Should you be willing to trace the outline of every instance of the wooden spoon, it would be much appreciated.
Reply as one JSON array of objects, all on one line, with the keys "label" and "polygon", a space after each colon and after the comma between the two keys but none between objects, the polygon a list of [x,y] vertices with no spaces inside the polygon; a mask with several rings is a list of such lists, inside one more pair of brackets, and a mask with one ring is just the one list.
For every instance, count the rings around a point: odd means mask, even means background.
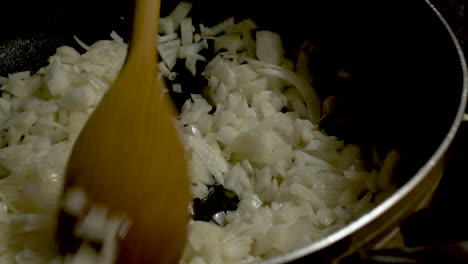
[{"label": "wooden spoon", "polygon": [[[91,204],[98,204],[107,208],[113,214],[124,214],[131,219],[130,228],[120,243],[117,263],[177,263],[186,240],[186,227],[189,219],[188,204],[190,199],[188,179],[182,144],[175,127],[175,110],[169,97],[163,91],[163,84],[158,76],[156,58],[156,45],[160,4],[160,0],[136,0],[133,30],[129,51],[125,64],[112,88],[108,91],[80,134],[73,148],[67,169],[64,193],[72,188],[78,187],[85,192]],[[62,210],[60,214],[57,233],[62,255],[75,251],[79,240],[73,238],[76,219],[72,219]]]}]

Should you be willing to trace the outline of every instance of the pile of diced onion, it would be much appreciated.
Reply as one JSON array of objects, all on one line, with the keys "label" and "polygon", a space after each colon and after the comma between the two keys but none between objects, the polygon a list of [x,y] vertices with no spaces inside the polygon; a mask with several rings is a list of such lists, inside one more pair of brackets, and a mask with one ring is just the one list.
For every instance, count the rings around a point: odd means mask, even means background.
[{"label": "pile of diced onion", "polygon": [[[240,200],[237,210],[217,212],[209,222],[190,221],[187,243],[181,262],[189,264],[228,263],[250,263],[283,254],[319,239],[343,227],[376,205],[389,192],[391,174],[399,155],[394,150],[385,157],[376,157],[371,165],[361,159],[359,147],[325,134],[318,126],[322,115],[322,105],[311,84],[311,76],[307,67],[310,63],[305,50],[299,52],[297,57],[291,58],[283,49],[281,36],[269,30],[258,30],[254,20],[235,21],[232,17],[214,26],[193,25],[190,17],[191,3],[181,2],[168,17],[161,18],[159,43],[157,48],[161,58],[159,68],[162,75],[173,83],[167,88],[176,94],[188,89],[175,81],[178,73],[173,70],[176,63],[184,63],[192,75],[204,75],[208,83],[203,95],[192,94],[182,107],[179,123],[183,133],[192,181],[193,198],[207,198],[209,186],[218,185],[235,192]],[[49,60],[49,64],[33,75],[28,72],[14,73],[0,79],[1,90],[0,105],[0,263],[59,263],[54,242],[55,215],[65,165],[73,143],[90,114],[116,77],[125,60],[127,46],[114,31],[110,40],[101,40],[89,46],[79,41],[86,52],[81,54],[71,47],[60,47]],[[208,41],[214,40],[215,57],[209,58],[200,55],[201,50],[209,48]],[[197,61],[208,62],[204,69],[197,68]]]}]

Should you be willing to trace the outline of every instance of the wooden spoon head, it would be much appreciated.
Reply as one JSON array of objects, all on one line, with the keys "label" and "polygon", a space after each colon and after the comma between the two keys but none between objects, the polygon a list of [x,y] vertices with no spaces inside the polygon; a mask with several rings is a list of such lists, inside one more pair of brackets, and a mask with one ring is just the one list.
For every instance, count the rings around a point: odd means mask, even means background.
[{"label": "wooden spoon head", "polygon": [[[177,263],[186,240],[186,227],[189,220],[188,204],[190,199],[187,172],[182,143],[176,130],[174,110],[170,100],[162,91],[163,86],[155,71],[141,73],[142,62],[134,58],[128,60],[114,85],[104,97],[79,136],[74,146],[69,162],[66,175],[65,192],[69,189],[77,187],[83,189],[91,202],[109,208],[111,214],[124,214],[131,219],[131,227],[121,242],[117,263]],[[62,246],[62,253],[68,251],[66,244],[71,229],[59,218],[59,242]],[[147,68],[155,69],[155,65],[147,65]]]}]

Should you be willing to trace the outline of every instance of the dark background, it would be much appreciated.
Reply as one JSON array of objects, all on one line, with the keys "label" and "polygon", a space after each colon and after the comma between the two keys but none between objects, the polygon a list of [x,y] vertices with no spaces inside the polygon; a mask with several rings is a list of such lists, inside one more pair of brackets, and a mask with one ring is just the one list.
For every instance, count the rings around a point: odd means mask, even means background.
[{"label": "dark background", "polygon": [[467,19],[466,14],[468,7],[468,0],[429,0],[443,16],[450,26],[456,35],[465,50],[468,48],[468,17]]},{"label": "dark background", "polygon": [[[463,240],[468,240],[468,217],[466,211],[468,205],[468,122],[463,122],[453,143],[452,148],[449,153],[447,168],[439,187],[429,208],[422,211],[406,221],[402,226],[402,232],[405,239],[405,243],[409,246],[415,246],[442,243],[448,243]],[[431,0],[431,2],[446,20],[457,37],[465,53],[468,54],[468,19],[467,14],[468,4],[468,0]]]}]

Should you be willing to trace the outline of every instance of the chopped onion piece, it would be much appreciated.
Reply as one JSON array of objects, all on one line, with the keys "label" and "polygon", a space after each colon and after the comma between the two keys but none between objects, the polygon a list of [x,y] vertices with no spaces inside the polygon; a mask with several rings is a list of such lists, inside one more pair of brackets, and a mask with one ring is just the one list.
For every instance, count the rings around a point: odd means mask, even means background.
[{"label": "chopped onion piece", "polygon": [[[194,42],[199,42],[201,39],[201,35],[199,34],[195,34],[194,37]],[[1,84],[1,79],[0,82]]]},{"label": "chopped onion piece", "polygon": [[186,138],[187,143],[200,157],[205,165],[210,171],[214,177],[219,183],[224,185],[223,173],[227,172],[229,168],[227,162],[224,157],[220,154],[215,152],[204,140],[189,135]]},{"label": "chopped onion piece", "polygon": [[46,82],[50,92],[52,96],[63,96],[70,86],[70,79],[67,74],[65,70],[58,64],[60,64],[57,60],[52,63],[51,64],[46,76]]},{"label": "chopped onion piece", "polygon": [[163,43],[177,39],[178,39],[178,37],[177,33],[173,33],[171,34],[159,36],[158,41],[158,43]]},{"label": "chopped onion piece", "polygon": [[313,78],[312,77],[308,66],[309,62],[309,59],[305,52],[301,51],[299,54],[296,65],[296,70],[297,74],[303,78],[305,80],[310,83],[311,82]]},{"label": "chopped onion piece", "polygon": [[251,31],[257,29],[257,26],[253,20],[249,19],[246,19],[238,23],[233,26],[233,32],[244,32]]},{"label": "chopped onion piece", "polygon": [[111,38],[116,41],[120,43],[124,43],[124,41],[122,37],[118,35],[115,31],[112,31],[110,35]]},{"label": "chopped onion piece", "polygon": [[25,112],[23,112],[17,113],[11,116],[7,121],[0,125],[0,131],[10,127],[17,126],[22,126],[27,127],[29,128],[38,118],[35,112],[29,111]]},{"label": "chopped onion piece", "polygon": [[191,9],[193,5],[192,3],[184,1],[181,1],[171,13],[169,16],[170,17],[173,19],[174,27],[174,28],[176,31],[179,27],[182,20],[187,17],[187,16]]},{"label": "chopped onion piece", "polygon": [[158,65],[158,67],[160,71],[161,75],[169,79],[170,80],[174,80],[178,73],[172,72],[169,70],[164,62],[160,62]]},{"label": "chopped onion piece", "polygon": [[215,52],[217,52],[222,49],[226,49],[229,54],[235,54],[245,48],[245,43],[242,39],[240,33],[232,33],[230,34],[225,34],[215,38]]},{"label": "chopped onion piece", "polygon": [[242,38],[248,54],[250,57],[255,58],[256,56],[256,43],[252,36],[252,35],[251,31],[243,31],[242,34]]},{"label": "chopped onion piece", "polygon": [[226,213],[223,211],[221,211],[213,215],[213,221],[214,221],[220,226],[225,226],[227,224],[226,217]]},{"label": "chopped onion piece", "polygon": [[163,52],[167,50],[170,50],[175,47],[179,47],[181,43],[181,41],[180,39],[177,39],[173,40],[158,44],[158,51]]},{"label": "chopped onion piece", "polygon": [[8,74],[8,78],[11,80],[22,80],[30,77],[30,71],[23,71],[21,72],[14,73],[12,74]]},{"label": "chopped onion piece", "polygon": [[62,62],[62,63],[67,64],[72,64],[72,65],[77,63],[81,56],[81,54],[73,48],[71,47],[65,46],[64,46],[57,48],[57,54],[59,54],[61,58]]},{"label": "chopped onion piece", "polygon": [[68,132],[68,129],[64,126],[59,123],[53,121],[51,120],[42,119],[38,120],[38,123],[40,123],[52,126],[53,127],[60,129],[64,131]]},{"label": "chopped onion piece", "polygon": [[207,44],[206,40],[200,42],[186,45],[179,47],[177,55],[177,57],[181,59],[184,58],[195,55],[197,55],[200,50],[207,48],[208,44]]},{"label": "chopped onion piece", "polygon": [[189,17],[184,19],[181,22],[181,33],[182,45],[192,44],[193,40],[192,23],[192,19]]},{"label": "chopped onion piece", "polygon": [[232,28],[234,27],[234,17],[230,17],[224,21],[210,28],[203,26],[205,25],[200,25],[200,29],[202,37],[215,36],[223,32],[227,32],[228,33],[232,32]]},{"label": "chopped onion piece", "polygon": [[104,207],[93,205],[89,211],[79,224],[75,228],[76,235],[89,239],[93,239],[99,241],[104,240],[105,236],[105,226],[108,215],[108,209]]},{"label": "chopped onion piece", "polygon": [[215,77],[227,86],[230,87],[234,86],[236,84],[236,80],[237,78],[230,64],[226,59],[222,59],[218,60],[215,57],[216,62],[212,65],[208,65],[205,70],[202,74],[209,78]]},{"label": "chopped onion piece", "polygon": [[167,35],[173,34],[175,31],[174,21],[172,17],[167,17],[163,18],[160,18],[159,23],[159,32],[164,34]]},{"label": "chopped onion piece", "polygon": [[77,216],[78,217],[83,215],[85,211],[87,203],[87,198],[85,192],[78,188],[72,188],[68,190],[67,190],[65,194],[65,196],[63,200],[63,207],[64,211],[73,216]]},{"label": "chopped onion piece", "polygon": [[207,60],[202,56],[195,53],[196,54],[194,54],[190,56],[186,57],[185,65],[186,67],[192,74],[194,77],[196,74],[196,63],[198,60],[205,61]]},{"label": "chopped onion piece", "polygon": [[81,47],[87,51],[90,50],[90,47],[87,45],[77,37],[75,35],[73,36],[75,40]]},{"label": "chopped onion piece", "polygon": [[161,57],[166,64],[167,68],[171,70],[175,66],[177,59],[177,55],[178,51],[181,41],[180,39],[174,39],[176,40],[169,41],[164,43],[158,44],[158,51]]},{"label": "chopped onion piece", "polygon": [[388,152],[386,157],[382,165],[381,170],[377,177],[377,186],[381,191],[387,190],[391,187],[392,181],[392,175],[394,175],[396,170],[399,163],[400,155],[396,150],[392,150]]},{"label": "chopped onion piece", "polygon": [[0,76],[0,85],[3,85],[8,83],[9,79],[9,78],[4,77]]},{"label": "chopped onion piece", "polygon": [[244,60],[249,63],[258,68],[256,71],[261,73],[280,78],[288,82],[297,88],[303,97],[305,102],[307,106],[308,116],[312,123],[317,124],[319,123],[321,114],[321,103],[317,94],[314,88],[310,84],[297,74],[292,71],[280,66],[273,65],[265,62],[260,61],[250,58],[247,56],[242,56],[241,60]]},{"label": "chopped onion piece", "polygon": [[269,31],[257,31],[256,34],[256,49],[258,60],[266,62],[275,65],[279,65],[282,63],[284,50],[283,51],[282,43],[281,39],[278,33],[273,32]]},{"label": "chopped onion piece", "polygon": [[182,93],[182,91],[181,84],[173,84],[172,87],[173,92],[178,93]]},{"label": "chopped onion piece", "polygon": [[165,77],[169,76],[171,72],[170,71],[165,64],[164,61],[162,61],[158,63],[158,67],[161,74]]}]

